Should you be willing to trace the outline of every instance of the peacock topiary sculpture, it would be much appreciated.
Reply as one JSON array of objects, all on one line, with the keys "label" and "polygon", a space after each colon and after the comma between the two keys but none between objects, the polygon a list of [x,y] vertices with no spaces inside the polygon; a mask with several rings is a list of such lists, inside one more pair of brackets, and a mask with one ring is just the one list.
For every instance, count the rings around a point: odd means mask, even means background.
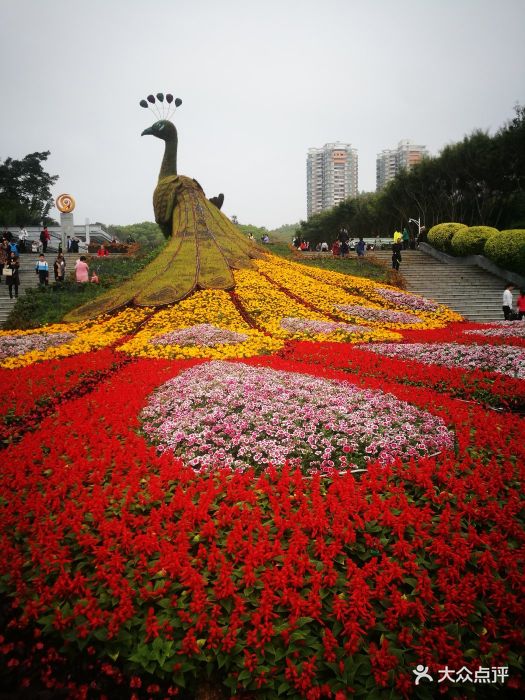
[{"label": "peacock topiary sculpture", "polygon": [[[175,125],[167,118],[158,118],[154,124],[143,131],[141,135],[152,135],[164,141],[165,147],[157,185],[153,197],[155,220],[169,241],[157,257],[137,274],[106,293],[72,311],[65,317],[66,321],[77,322],[115,311],[129,304],[147,307],[160,307],[180,301],[197,289],[232,289],[235,283],[232,270],[253,267],[252,259],[261,257],[261,253],[220,210],[224,199],[222,194],[208,200],[196,179],[177,174],[177,158],[178,136]],[[157,93],[157,99],[163,105],[178,107],[183,102],[178,98],[173,101],[173,96]],[[148,107],[156,103],[154,95],[140,102],[141,106]],[[169,109],[166,115],[156,113],[157,117],[170,117]]]}]

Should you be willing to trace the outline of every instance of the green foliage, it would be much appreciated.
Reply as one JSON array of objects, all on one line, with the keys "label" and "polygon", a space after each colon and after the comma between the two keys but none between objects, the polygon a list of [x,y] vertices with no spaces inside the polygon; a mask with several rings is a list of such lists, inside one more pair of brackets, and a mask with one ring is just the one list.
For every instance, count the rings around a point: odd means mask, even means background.
[{"label": "green foliage", "polygon": [[109,235],[124,243],[131,237],[136,242],[143,248],[148,249],[161,245],[164,241],[164,237],[161,230],[155,222],[143,221],[145,222],[128,225],[109,225],[107,228]]},{"label": "green foliage", "polygon": [[434,226],[428,233],[428,243],[438,250],[448,253],[452,253],[452,238],[460,232],[466,232],[469,228],[463,224],[457,223],[444,223]]},{"label": "green foliage", "polygon": [[292,241],[296,233],[300,227],[300,223],[298,222],[294,224],[285,224],[275,229],[269,231],[270,240],[290,242]]},{"label": "green foliage", "polygon": [[486,241],[484,252],[487,257],[501,267],[507,270],[516,272],[520,274],[525,274],[525,229],[512,229],[497,232]]},{"label": "green foliage", "polygon": [[236,225],[238,229],[248,237],[251,233],[257,241],[261,241],[260,240],[263,235],[268,235],[268,230],[264,227],[258,227],[253,225],[249,225],[241,224],[237,223]]},{"label": "green foliage", "polygon": [[30,153],[21,160],[9,158],[0,163],[0,225],[40,225],[43,221],[50,223],[48,216],[49,211],[53,205],[53,198],[50,189],[58,179],[58,176],[51,176],[43,169],[42,164],[51,155],[49,151]]},{"label": "green foliage", "polygon": [[113,286],[130,277],[152,260],[159,251],[156,247],[149,252],[132,258],[123,257],[119,258],[94,258],[87,261],[91,272],[95,270],[100,278],[100,284],[79,284],[72,280],[72,275],[70,270],[65,283],[25,290],[27,294],[21,295],[4,325],[4,329],[25,329],[36,328],[46,324],[60,322],[69,311],[96,298]]},{"label": "green foliage", "polygon": [[456,232],[453,237],[451,243],[452,253],[458,256],[479,255],[483,255],[486,241],[493,235],[498,232],[496,228],[485,226],[477,226],[466,229],[462,229]]}]

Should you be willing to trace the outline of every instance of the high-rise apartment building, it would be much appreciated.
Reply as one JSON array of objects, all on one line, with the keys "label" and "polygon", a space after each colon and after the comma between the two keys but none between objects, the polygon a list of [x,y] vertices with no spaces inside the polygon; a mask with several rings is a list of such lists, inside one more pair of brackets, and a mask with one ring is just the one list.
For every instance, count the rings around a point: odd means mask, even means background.
[{"label": "high-rise apartment building", "polygon": [[408,140],[401,140],[396,149],[384,150],[377,156],[376,163],[376,190],[382,189],[388,181],[392,179],[403,169],[409,169],[422,160],[422,158],[429,155],[425,146],[415,144]]},{"label": "high-rise apartment building", "polygon": [[358,192],[358,159],[357,150],[351,147],[351,144],[337,142],[325,144],[322,148],[312,148],[308,150],[307,161],[307,217],[334,206],[345,199],[356,196]]}]

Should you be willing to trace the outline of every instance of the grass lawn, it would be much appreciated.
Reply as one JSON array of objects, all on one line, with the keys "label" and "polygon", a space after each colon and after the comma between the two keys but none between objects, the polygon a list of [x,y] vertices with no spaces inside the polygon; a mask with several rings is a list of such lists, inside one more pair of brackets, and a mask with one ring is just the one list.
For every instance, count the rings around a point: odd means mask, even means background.
[{"label": "grass lawn", "polygon": [[286,242],[269,243],[265,248],[271,253],[304,265],[334,271],[341,273],[370,279],[379,282],[390,284],[404,288],[404,284],[400,275],[396,273],[378,260],[374,262],[370,259],[358,260],[353,252],[350,257],[344,259],[330,255],[323,257],[311,258],[299,252],[295,253]]},{"label": "grass lawn", "polygon": [[40,287],[26,290],[26,294],[19,298],[4,326],[4,330],[21,330],[35,328],[48,324],[60,322],[65,314],[74,308],[87,302],[105,292],[113,285],[121,282],[137,272],[152,260],[159,253],[159,247],[144,252],[140,251],[136,256],[109,256],[105,258],[89,258],[88,263],[91,271],[96,270],[100,280],[100,284],[79,284],[74,281],[67,280],[62,284],[51,284],[47,287]]}]

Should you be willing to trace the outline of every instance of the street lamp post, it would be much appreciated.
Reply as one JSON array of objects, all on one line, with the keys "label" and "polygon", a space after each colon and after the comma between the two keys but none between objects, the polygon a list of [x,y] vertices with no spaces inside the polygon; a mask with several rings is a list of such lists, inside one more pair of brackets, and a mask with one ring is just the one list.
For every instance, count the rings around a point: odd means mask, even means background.
[{"label": "street lamp post", "polygon": [[418,234],[416,242],[416,246],[418,249],[419,245],[421,236],[421,230],[425,227],[421,225],[421,218],[416,219],[410,218],[409,219],[409,223],[412,222],[418,225]]},{"label": "street lamp post", "polygon": [[418,237],[419,237],[421,230],[420,218],[419,218],[416,220],[412,218],[409,218],[409,223],[412,222],[417,224],[418,226]]}]

